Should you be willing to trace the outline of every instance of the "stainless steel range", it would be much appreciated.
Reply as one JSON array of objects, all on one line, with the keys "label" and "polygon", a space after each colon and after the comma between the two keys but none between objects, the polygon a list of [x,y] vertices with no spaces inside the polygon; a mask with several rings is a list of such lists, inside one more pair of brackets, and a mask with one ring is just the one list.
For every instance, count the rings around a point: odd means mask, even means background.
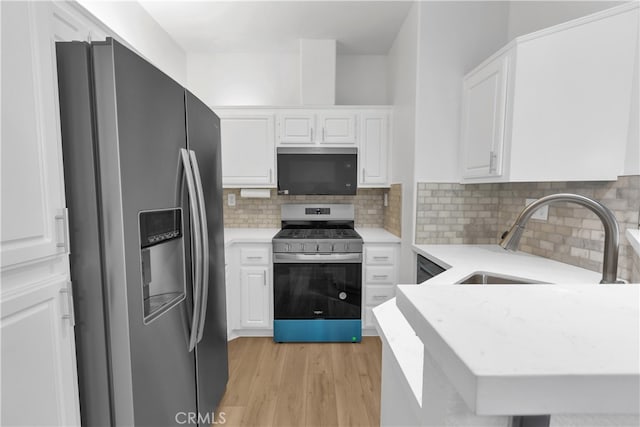
[{"label": "stainless steel range", "polygon": [[362,237],[354,230],[355,206],[347,204],[310,204],[282,205],[282,229],[273,239],[274,279],[274,341],[279,342],[361,342]]}]

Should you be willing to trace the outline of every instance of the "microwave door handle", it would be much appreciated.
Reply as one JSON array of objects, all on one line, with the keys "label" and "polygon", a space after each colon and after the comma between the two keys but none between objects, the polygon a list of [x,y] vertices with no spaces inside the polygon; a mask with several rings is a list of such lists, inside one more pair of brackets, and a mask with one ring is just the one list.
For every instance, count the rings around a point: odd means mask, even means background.
[{"label": "microwave door handle", "polygon": [[191,164],[189,153],[186,149],[180,149],[181,167],[181,179],[186,180],[191,220],[191,241],[194,253],[192,258],[194,267],[193,270],[193,305],[190,334],[188,349],[190,353],[194,349],[197,342],[197,332],[199,321],[201,298],[202,267],[201,267],[203,254],[200,219],[197,195]]},{"label": "microwave door handle", "polygon": [[203,336],[204,328],[204,324],[206,316],[209,281],[209,255],[210,249],[208,235],[208,228],[204,193],[198,163],[195,152],[189,149],[189,152],[196,190],[200,219],[202,250],[202,261],[201,265],[202,273],[202,281],[200,282],[201,288],[200,293],[201,297],[199,309],[199,318],[196,343],[200,342]]}]

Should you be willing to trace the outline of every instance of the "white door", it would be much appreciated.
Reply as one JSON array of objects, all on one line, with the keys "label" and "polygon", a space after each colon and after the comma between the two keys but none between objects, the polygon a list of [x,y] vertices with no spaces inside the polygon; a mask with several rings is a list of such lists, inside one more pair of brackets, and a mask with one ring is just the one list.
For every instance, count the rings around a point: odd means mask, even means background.
[{"label": "white door", "polygon": [[274,116],[267,114],[261,115],[257,114],[248,116],[221,116],[221,137],[223,186],[240,186],[245,185],[274,186],[275,180]]},{"label": "white door", "polygon": [[315,114],[293,113],[281,114],[278,121],[279,133],[278,144],[294,144],[299,145],[314,144],[317,139],[317,135],[315,135]]},{"label": "white door", "polygon": [[362,118],[359,159],[360,165],[359,185],[363,186],[380,185],[388,185],[388,115],[384,113],[363,113]]},{"label": "white door", "polygon": [[342,113],[338,111],[323,113],[318,115],[318,137],[320,144],[341,144],[352,145],[356,143],[356,114]]},{"label": "white door", "polygon": [[270,298],[268,272],[268,267],[241,267],[241,326],[245,328],[267,328],[271,327],[269,320],[270,316],[269,304]]},{"label": "white door", "polygon": [[465,78],[463,87],[462,150],[461,148],[462,164],[462,175],[466,178],[494,176],[500,176],[502,172],[502,156],[505,127],[505,116],[507,97],[507,84],[508,56],[504,55],[497,58],[473,74]]},{"label": "white door", "polygon": [[1,425],[51,425],[68,426],[80,424],[79,415],[73,328],[72,301],[71,297],[67,292],[72,288],[65,278],[30,287],[15,293],[10,296],[3,296],[1,305],[2,317],[0,322],[2,358],[2,369],[1,392],[2,396]]}]

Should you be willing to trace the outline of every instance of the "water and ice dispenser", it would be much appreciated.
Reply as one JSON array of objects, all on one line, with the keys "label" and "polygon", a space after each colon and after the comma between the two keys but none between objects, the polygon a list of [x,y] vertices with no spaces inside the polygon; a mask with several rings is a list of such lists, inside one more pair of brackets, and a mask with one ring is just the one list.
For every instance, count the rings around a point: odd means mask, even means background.
[{"label": "water and ice dispenser", "polygon": [[184,299],[186,290],[185,263],[182,212],[180,208],[165,209],[139,212],[139,219],[143,304],[144,308],[144,323],[148,323],[164,313]]}]

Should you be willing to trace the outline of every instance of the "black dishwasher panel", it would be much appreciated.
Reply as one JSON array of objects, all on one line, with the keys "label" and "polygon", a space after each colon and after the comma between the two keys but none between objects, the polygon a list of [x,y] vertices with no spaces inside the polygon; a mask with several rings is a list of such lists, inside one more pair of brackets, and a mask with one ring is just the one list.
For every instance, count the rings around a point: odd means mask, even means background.
[{"label": "black dishwasher panel", "polygon": [[423,256],[418,254],[417,257],[417,283],[421,283],[425,281],[430,279],[446,270],[446,269],[436,264]]}]

